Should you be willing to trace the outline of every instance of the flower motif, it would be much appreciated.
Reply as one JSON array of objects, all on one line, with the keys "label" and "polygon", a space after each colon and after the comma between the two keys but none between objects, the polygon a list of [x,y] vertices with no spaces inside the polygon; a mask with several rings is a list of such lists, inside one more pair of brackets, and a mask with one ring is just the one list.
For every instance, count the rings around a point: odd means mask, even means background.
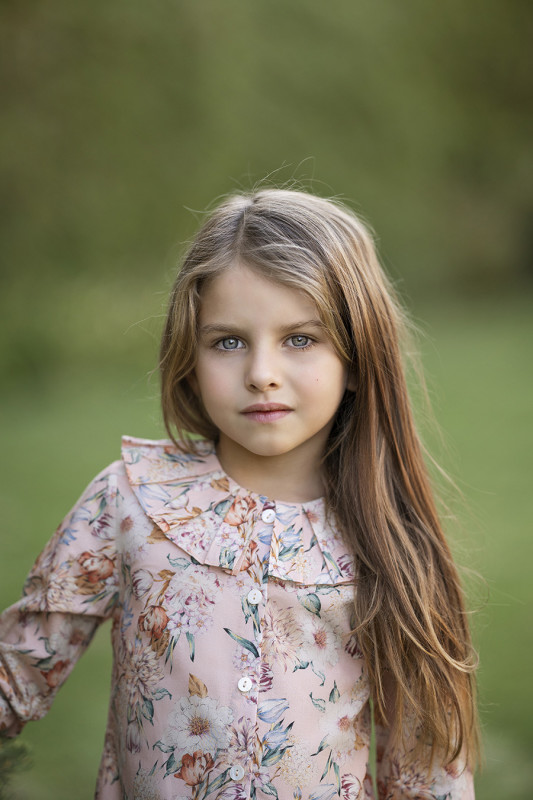
[{"label": "flower motif", "polygon": [[274,699],[266,700],[259,704],[257,713],[260,720],[268,724],[272,724],[277,722],[285,711],[289,709],[289,702],[284,698],[277,699],[273,698]]},{"label": "flower motif", "polygon": [[140,631],[149,632],[153,639],[159,639],[162,635],[167,625],[168,619],[167,613],[163,607],[151,605],[139,616],[138,625]]},{"label": "flower motif", "polygon": [[255,749],[255,742],[256,736],[254,723],[245,717],[241,717],[231,728],[231,735],[227,757],[228,763],[233,763],[242,761],[244,756],[247,762],[253,761]]},{"label": "flower motif", "polygon": [[149,571],[141,568],[135,571],[132,576],[132,590],[136,599],[140,599],[153,587],[153,577]]},{"label": "flower motif", "polygon": [[58,660],[50,670],[41,672],[49,688],[54,689],[58,687],[66,678],[71,665],[70,660]]},{"label": "flower motif", "polygon": [[343,554],[338,558],[336,563],[340,571],[342,576],[348,578],[354,578],[355,571],[354,570],[354,561],[353,557],[349,554]]},{"label": "flower motif", "polygon": [[185,753],[182,757],[182,764],[180,770],[174,774],[174,777],[181,779],[189,786],[194,786],[198,784],[203,780],[205,773],[209,771],[214,766],[214,762],[210,754],[205,754],[200,751],[195,751],[192,755]]},{"label": "flower motif", "polygon": [[272,669],[267,662],[263,661],[261,664],[260,680],[259,687],[259,692],[267,692],[271,690],[273,682],[273,674]]},{"label": "flower motif", "polygon": [[186,570],[180,570],[171,580],[165,593],[165,597],[168,617],[168,630],[175,635],[181,632],[201,633],[208,629],[212,623],[212,610],[220,584],[217,577],[201,568],[191,564]]},{"label": "flower motif", "polygon": [[419,800],[434,800],[435,795],[431,788],[427,783],[425,774],[422,767],[419,772],[417,768],[420,767],[416,762],[411,764],[400,763],[392,758],[390,764],[390,772],[387,782],[387,798],[391,800],[402,800],[406,797],[415,797]]},{"label": "flower motif", "polygon": [[233,711],[228,707],[220,706],[217,701],[208,697],[202,698],[196,695],[179,698],[177,706],[168,716],[168,726],[166,734],[166,741],[172,746],[176,747],[181,755],[198,751],[214,756],[215,752],[228,746],[231,734],[229,726],[233,719]]},{"label": "flower motif", "polygon": [[280,773],[284,780],[289,786],[294,787],[305,788],[316,779],[317,768],[315,760],[312,757],[313,752],[309,744],[293,735],[289,739],[290,747],[287,748],[279,765]]},{"label": "flower motif", "polygon": [[341,796],[342,800],[358,800],[361,789],[361,783],[358,778],[352,774],[348,773],[342,776],[341,785]]},{"label": "flower motif", "polygon": [[124,642],[120,661],[124,666],[123,679],[119,685],[121,691],[127,695],[128,711],[128,717],[147,700],[152,699],[158,683],[163,679],[163,670],[156,655],[153,651],[146,648],[140,640],[136,639],[134,643],[128,641]]},{"label": "flower motif", "polygon": [[254,509],[256,508],[256,502],[252,497],[237,495],[233,501],[225,516],[224,522],[232,526],[238,526],[248,521],[252,518]]},{"label": "flower motif", "polygon": [[329,783],[327,784],[322,784],[314,789],[309,796],[309,800],[334,800],[338,795],[336,785]]},{"label": "flower motif", "polygon": [[96,552],[85,551],[78,557],[77,561],[80,567],[81,574],[85,576],[89,583],[94,584],[109,578],[113,574],[114,564],[112,560],[100,552]]},{"label": "flower motif", "polygon": [[39,610],[53,611],[64,611],[68,613],[71,610],[73,601],[79,594],[79,589],[77,583],[77,579],[72,577],[67,568],[61,568],[54,571],[49,578],[47,583],[43,583],[39,590],[36,600],[32,601],[39,603]]},{"label": "flower motif", "polygon": [[128,723],[126,730],[126,747],[129,752],[139,753],[141,749],[141,729],[138,723],[135,720]]},{"label": "flower motif", "polygon": [[341,632],[337,624],[331,618],[323,619],[313,614],[306,614],[302,621],[303,644],[300,657],[304,661],[312,662],[315,669],[324,673],[328,667],[333,666],[338,662],[341,639]]},{"label": "flower motif", "polygon": [[[367,731],[359,731],[357,724],[362,705],[360,701],[354,700],[349,693],[341,694],[336,703],[328,703],[324,712],[319,718],[319,724],[328,745],[332,750],[336,761],[341,763],[345,761],[348,755],[368,744]],[[362,732],[365,738],[360,737]]]},{"label": "flower motif", "polygon": [[346,642],[344,649],[351,657],[355,659],[359,659],[363,658],[363,654],[360,648],[359,642],[356,634],[352,632]]},{"label": "flower motif", "polygon": [[154,782],[149,770],[139,769],[134,778],[133,787],[133,797],[137,800],[160,800],[161,795],[157,786]]},{"label": "flower motif", "polygon": [[243,785],[244,784],[237,783],[226,787],[220,792],[216,796],[216,800],[247,800],[248,794]]},{"label": "flower motif", "polygon": [[285,671],[294,666],[302,644],[301,634],[298,623],[291,609],[277,609],[272,605],[268,605],[265,609],[264,617],[261,626],[263,637],[263,651],[266,660],[271,667],[283,667]]},{"label": "flower motif", "polygon": [[252,564],[254,560],[254,554],[258,547],[257,542],[252,540],[248,544],[244,557],[240,565],[240,570],[241,572],[249,569]]},{"label": "flower motif", "polygon": [[120,525],[120,531],[116,538],[116,546],[118,551],[130,558],[137,552],[142,552],[145,548],[149,532],[146,526],[146,519],[141,507],[135,497],[131,497],[126,496],[122,502],[122,513]]}]

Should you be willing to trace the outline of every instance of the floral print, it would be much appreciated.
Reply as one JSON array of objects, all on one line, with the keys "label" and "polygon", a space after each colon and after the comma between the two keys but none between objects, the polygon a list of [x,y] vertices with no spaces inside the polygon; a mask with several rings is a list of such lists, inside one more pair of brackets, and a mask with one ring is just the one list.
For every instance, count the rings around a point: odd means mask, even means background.
[{"label": "floral print", "polygon": [[[100,622],[111,619],[114,662],[108,726],[96,791],[97,800],[266,800],[376,800],[368,766],[370,732],[369,685],[362,656],[353,628],[354,564],[346,546],[327,518],[323,499],[303,504],[278,503],[238,486],[223,472],[211,442],[202,443],[197,456],[181,454],[172,443],[124,438],[123,457],[96,477],[40,555],[25,584],[24,597],[0,617],[0,732],[15,736],[27,721],[43,716]],[[472,776],[458,767],[425,769],[388,745],[388,732],[378,728],[377,791],[382,800],[426,798],[430,800],[472,800]]]}]

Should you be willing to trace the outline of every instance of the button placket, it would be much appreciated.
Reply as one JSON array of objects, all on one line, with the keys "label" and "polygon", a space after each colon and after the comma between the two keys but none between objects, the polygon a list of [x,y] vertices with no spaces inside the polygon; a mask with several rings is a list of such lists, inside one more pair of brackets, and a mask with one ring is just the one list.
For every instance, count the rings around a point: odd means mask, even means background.
[{"label": "button placket", "polygon": [[247,596],[247,600],[249,604],[254,606],[259,604],[263,598],[262,592],[259,589],[255,588],[250,590]]},{"label": "button placket", "polygon": [[249,676],[242,676],[239,680],[237,685],[239,690],[243,693],[247,693],[252,689],[253,683]]},{"label": "button placket", "polygon": [[263,510],[261,517],[262,521],[266,524],[272,524],[276,518],[276,514],[274,508],[268,507]]},{"label": "button placket", "polygon": [[244,768],[239,764],[235,764],[230,769],[230,776],[232,780],[237,781],[241,781],[244,776]]}]

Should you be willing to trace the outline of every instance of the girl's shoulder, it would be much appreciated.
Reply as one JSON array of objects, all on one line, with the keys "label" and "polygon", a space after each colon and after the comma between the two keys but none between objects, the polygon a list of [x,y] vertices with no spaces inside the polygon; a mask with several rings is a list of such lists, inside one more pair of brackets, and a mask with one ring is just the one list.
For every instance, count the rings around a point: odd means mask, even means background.
[{"label": "girl's shoulder", "polygon": [[156,483],[165,483],[183,479],[202,476],[212,472],[220,471],[221,467],[215,452],[215,446],[212,441],[200,440],[194,442],[194,453],[181,451],[170,439],[153,440],[128,436],[123,436],[121,450],[122,460],[129,480],[132,485]]}]

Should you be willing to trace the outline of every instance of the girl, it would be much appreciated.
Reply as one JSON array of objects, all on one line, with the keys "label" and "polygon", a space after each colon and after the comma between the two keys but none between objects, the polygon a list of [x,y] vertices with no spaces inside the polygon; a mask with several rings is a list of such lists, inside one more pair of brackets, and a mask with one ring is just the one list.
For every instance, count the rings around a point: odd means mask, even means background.
[{"label": "girl", "polygon": [[[172,292],[160,352],[163,414],[170,441],[123,439],[122,458],[97,476],[55,534],[30,573],[22,600],[3,614],[0,630],[0,721],[5,735],[16,735],[28,720],[42,717],[101,621],[113,619],[114,666],[108,725],[96,794],[102,800],[169,798],[316,800],[386,798],[472,799],[471,769],[477,752],[473,675],[475,665],[459,581],[437,516],[409,405],[399,349],[402,318],[363,224],[342,205],[296,191],[265,189],[249,196],[229,197],[211,214],[191,246]],[[377,751],[376,776],[368,776],[371,706],[374,711]]]}]

